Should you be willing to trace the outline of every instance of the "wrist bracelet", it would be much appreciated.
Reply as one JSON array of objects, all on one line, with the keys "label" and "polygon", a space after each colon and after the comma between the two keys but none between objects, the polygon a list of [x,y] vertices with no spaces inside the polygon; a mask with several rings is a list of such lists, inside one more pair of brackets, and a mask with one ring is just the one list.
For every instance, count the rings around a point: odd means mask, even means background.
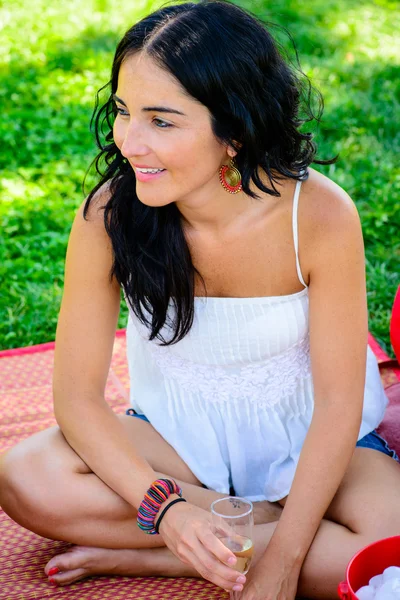
[{"label": "wrist bracelet", "polygon": [[187,501],[183,498],[177,498],[168,504],[163,510],[160,515],[154,528],[155,528],[156,533],[159,534],[159,528],[162,520],[169,508],[175,504],[181,502],[185,502]]},{"label": "wrist bracelet", "polygon": [[155,528],[154,523],[155,518],[158,513],[161,506],[169,497],[172,494],[176,494],[181,497],[182,495],[182,490],[174,480],[170,479],[159,479],[154,482],[147,491],[141,504],[138,510],[137,519],[137,526],[146,533],[151,535],[158,534],[158,532]]}]

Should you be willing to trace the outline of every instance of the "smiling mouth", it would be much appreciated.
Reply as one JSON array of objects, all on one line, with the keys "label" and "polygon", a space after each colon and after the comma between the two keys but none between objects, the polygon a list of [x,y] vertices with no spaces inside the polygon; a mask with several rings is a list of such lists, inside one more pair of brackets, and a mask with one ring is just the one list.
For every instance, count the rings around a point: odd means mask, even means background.
[{"label": "smiling mouth", "polygon": [[153,179],[157,179],[163,174],[166,172],[166,169],[143,169],[143,170],[136,167],[134,167],[134,171],[135,173],[136,179],[140,182],[152,181]]},{"label": "smiling mouth", "polygon": [[157,173],[165,171],[165,169],[161,168],[145,168],[133,167],[135,171],[140,173],[147,174],[157,174]]}]

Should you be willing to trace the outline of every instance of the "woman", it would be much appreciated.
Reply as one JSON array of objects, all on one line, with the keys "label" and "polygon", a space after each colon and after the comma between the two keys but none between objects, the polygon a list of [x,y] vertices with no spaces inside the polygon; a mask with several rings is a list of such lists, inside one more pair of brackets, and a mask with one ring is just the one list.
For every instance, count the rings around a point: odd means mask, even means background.
[{"label": "woman", "polygon": [[[243,590],[242,600],[293,599],[297,594],[311,598],[333,598],[350,556],[370,541],[400,532],[398,503],[400,480],[396,456],[374,432],[383,417],[386,402],[375,361],[367,348],[367,315],[362,234],[356,209],[344,190],[308,166],[316,159],[311,135],[299,132],[300,81],[282,58],[266,28],[246,12],[228,3],[211,1],[163,7],[130,29],[118,46],[113,64],[110,98],[97,115],[97,132],[106,130],[106,143],[99,156],[107,170],[75,218],[67,252],[65,288],[58,324],[54,378],[54,405],[58,426],[22,442],[2,458],[0,505],[18,523],[44,536],[77,544],[71,551],[52,558],[44,569],[53,585],[64,585],[93,574],[201,576],[226,589]],[[231,492],[255,500],[255,562],[247,578],[234,570],[235,556],[211,533],[210,502]],[[118,418],[103,400],[118,314],[121,287],[129,304],[128,344],[133,410]]]}]

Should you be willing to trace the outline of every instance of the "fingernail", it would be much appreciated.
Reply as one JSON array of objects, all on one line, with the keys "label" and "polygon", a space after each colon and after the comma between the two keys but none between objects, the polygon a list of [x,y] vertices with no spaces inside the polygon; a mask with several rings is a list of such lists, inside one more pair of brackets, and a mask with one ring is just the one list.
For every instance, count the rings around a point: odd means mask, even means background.
[{"label": "fingernail", "polygon": [[49,580],[49,583],[54,586],[57,586],[57,582],[52,578],[50,576]]},{"label": "fingernail", "polygon": [[236,557],[230,557],[227,562],[228,562],[229,565],[233,565],[236,564],[237,560]]},{"label": "fingernail", "polygon": [[48,573],[48,576],[51,576],[56,574],[59,573],[59,569],[58,567],[54,567],[50,569]]},{"label": "fingernail", "polygon": [[232,587],[233,591],[241,591],[243,590],[243,586],[241,585],[236,585]]},{"label": "fingernail", "polygon": [[244,584],[246,582],[246,578],[242,575],[241,575],[236,579],[236,583],[240,584]]}]

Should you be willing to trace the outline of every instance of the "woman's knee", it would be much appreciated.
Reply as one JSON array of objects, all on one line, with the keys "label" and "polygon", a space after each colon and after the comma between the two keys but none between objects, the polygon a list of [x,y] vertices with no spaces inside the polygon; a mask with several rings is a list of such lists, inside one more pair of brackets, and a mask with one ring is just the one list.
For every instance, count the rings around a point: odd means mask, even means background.
[{"label": "woman's knee", "polygon": [[20,524],[45,536],[46,524],[60,518],[63,504],[62,500],[66,492],[65,487],[68,481],[66,469],[72,470],[71,461],[63,461],[57,449],[61,442],[62,435],[57,426],[39,433],[21,442],[3,455],[0,460],[0,505],[9,516]]}]

